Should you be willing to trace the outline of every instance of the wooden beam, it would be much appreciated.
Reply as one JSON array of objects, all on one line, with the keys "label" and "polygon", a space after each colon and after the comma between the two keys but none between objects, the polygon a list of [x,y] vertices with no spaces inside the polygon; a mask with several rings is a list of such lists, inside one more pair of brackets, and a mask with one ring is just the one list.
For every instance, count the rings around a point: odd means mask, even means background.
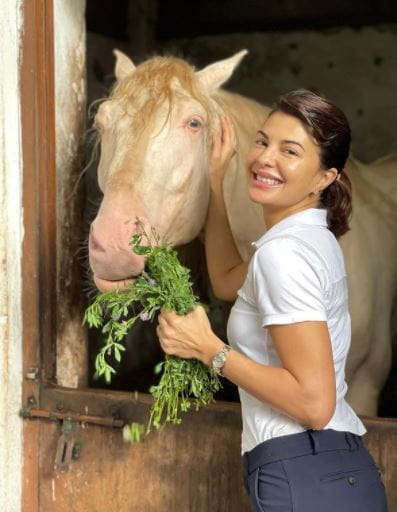
[{"label": "wooden beam", "polygon": [[203,0],[199,2],[187,2],[183,0],[167,0],[167,2],[158,2],[157,34],[160,39],[164,39],[180,37],[193,37],[206,34],[222,34],[236,32],[264,31],[317,29],[322,28],[346,25],[354,26],[371,25],[378,23],[389,23],[397,21],[397,3],[384,0],[380,0],[376,3],[359,0],[351,0],[347,2],[324,2],[288,0],[282,2],[257,0],[247,0],[243,3],[239,0]]},{"label": "wooden beam", "polygon": [[[27,404],[28,398],[39,402],[39,380],[51,382],[55,374],[55,349],[51,354],[50,345],[55,335],[56,312],[55,307],[55,244],[56,240],[55,187],[55,134],[54,113],[53,0],[32,0],[24,2],[21,70],[20,71],[23,172],[24,241],[23,246],[22,277],[23,337],[23,402]],[[23,512],[39,512],[39,424],[24,422],[24,433],[23,504],[22,508]],[[40,351],[39,341],[44,338],[49,341],[44,351]],[[39,371],[38,380],[34,378],[36,367]]]}]

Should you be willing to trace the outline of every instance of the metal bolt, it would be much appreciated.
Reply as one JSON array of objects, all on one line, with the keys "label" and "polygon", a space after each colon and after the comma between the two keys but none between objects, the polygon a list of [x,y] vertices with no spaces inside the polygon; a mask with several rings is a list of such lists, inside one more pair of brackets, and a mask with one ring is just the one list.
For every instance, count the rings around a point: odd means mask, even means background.
[{"label": "metal bolt", "polygon": [[29,380],[34,380],[34,381],[38,380],[39,376],[39,369],[36,367],[31,367],[27,373],[26,371],[25,378]]},{"label": "metal bolt", "polygon": [[72,452],[72,458],[73,460],[77,460],[79,459],[81,455],[81,451],[82,447],[80,443],[79,444],[78,442],[74,444]]},{"label": "metal bolt", "polygon": [[27,400],[28,405],[31,406],[37,405],[37,402],[34,396],[32,395],[28,397]]},{"label": "metal bolt", "polygon": [[119,407],[116,405],[111,405],[113,406],[109,407],[109,415],[113,417],[119,417],[120,411],[119,412]]},{"label": "metal bolt", "polygon": [[73,431],[74,427],[74,423],[71,417],[67,417],[63,420],[62,427],[62,431],[65,433],[70,433]]}]

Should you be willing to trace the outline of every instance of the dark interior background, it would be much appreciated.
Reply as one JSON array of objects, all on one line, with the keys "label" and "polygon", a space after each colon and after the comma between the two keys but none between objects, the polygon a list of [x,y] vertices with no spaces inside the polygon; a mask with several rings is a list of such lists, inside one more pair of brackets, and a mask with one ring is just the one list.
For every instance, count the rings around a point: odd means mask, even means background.
[{"label": "dark interior background", "polygon": [[[182,56],[199,68],[244,48],[250,52],[227,85],[229,89],[249,96],[269,105],[278,94],[297,87],[306,87],[323,93],[332,99],[346,112],[353,129],[353,153],[366,162],[397,150],[397,140],[394,129],[397,119],[397,2],[383,0],[373,1],[358,0],[326,2],[295,0],[202,0],[198,3],[179,0],[121,0],[99,3],[94,0],[87,0],[86,20],[87,31],[88,104],[107,95],[113,80],[114,59],[111,49],[120,48],[138,63],[157,53]],[[145,391],[156,381],[152,367],[163,357],[155,335],[155,327],[142,322],[127,339],[128,351],[112,384],[112,388]],[[224,327],[230,305],[215,301],[209,289],[201,243],[197,240],[180,250],[182,260],[191,267],[197,290],[203,300],[211,304],[211,320],[217,333],[225,339]],[[397,359],[394,353],[394,364],[381,396],[379,416],[397,417]],[[86,225],[93,218],[101,196],[96,184],[95,162],[86,174]],[[93,375],[93,362],[101,334],[90,332],[90,375]],[[238,401],[235,387],[226,381],[225,388],[218,398]],[[91,379],[91,385],[104,387],[104,383]]]},{"label": "dark interior background", "polygon": [[331,2],[318,2],[314,0],[280,0],[276,1],[262,0],[202,0],[198,2],[187,2],[183,0],[152,0],[144,1],[118,0],[114,2],[102,2],[99,9],[97,0],[87,0],[87,29],[92,32],[101,34],[120,40],[130,40],[130,21],[139,11],[144,17],[149,14],[154,27],[156,41],[160,42],[175,38],[243,32],[258,32],[272,30],[306,30],[345,26],[358,27],[377,24],[397,22],[397,4],[389,0],[372,1],[368,0],[335,0]]}]

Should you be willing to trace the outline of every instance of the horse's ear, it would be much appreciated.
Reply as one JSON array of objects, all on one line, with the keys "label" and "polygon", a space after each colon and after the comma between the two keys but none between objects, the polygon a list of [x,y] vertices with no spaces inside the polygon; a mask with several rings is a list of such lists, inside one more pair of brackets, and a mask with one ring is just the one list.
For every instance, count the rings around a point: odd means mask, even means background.
[{"label": "horse's ear", "polygon": [[116,58],[115,71],[115,75],[118,82],[128,75],[134,72],[136,68],[131,59],[126,55],[118,49],[114,49],[113,52]]},{"label": "horse's ear", "polygon": [[242,59],[248,52],[245,48],[231,57],[214,63],[197,72],[196,75],[199,80],[207,91],[209,93],[211,93],[217,89],[229,79],[235,69],[239,64]]}]

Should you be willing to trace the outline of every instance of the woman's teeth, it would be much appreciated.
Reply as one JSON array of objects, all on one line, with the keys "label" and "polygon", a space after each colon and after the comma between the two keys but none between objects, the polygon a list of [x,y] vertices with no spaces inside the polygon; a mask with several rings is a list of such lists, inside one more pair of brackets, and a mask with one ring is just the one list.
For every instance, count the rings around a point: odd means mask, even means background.
[{"label": "woman's teeth", "polygon": [[268,183],[266,184],[273,185],[277,185],[281,183],[282,183],[282,181],[265,177],[255,174],[255,179],[261,182]]}]

